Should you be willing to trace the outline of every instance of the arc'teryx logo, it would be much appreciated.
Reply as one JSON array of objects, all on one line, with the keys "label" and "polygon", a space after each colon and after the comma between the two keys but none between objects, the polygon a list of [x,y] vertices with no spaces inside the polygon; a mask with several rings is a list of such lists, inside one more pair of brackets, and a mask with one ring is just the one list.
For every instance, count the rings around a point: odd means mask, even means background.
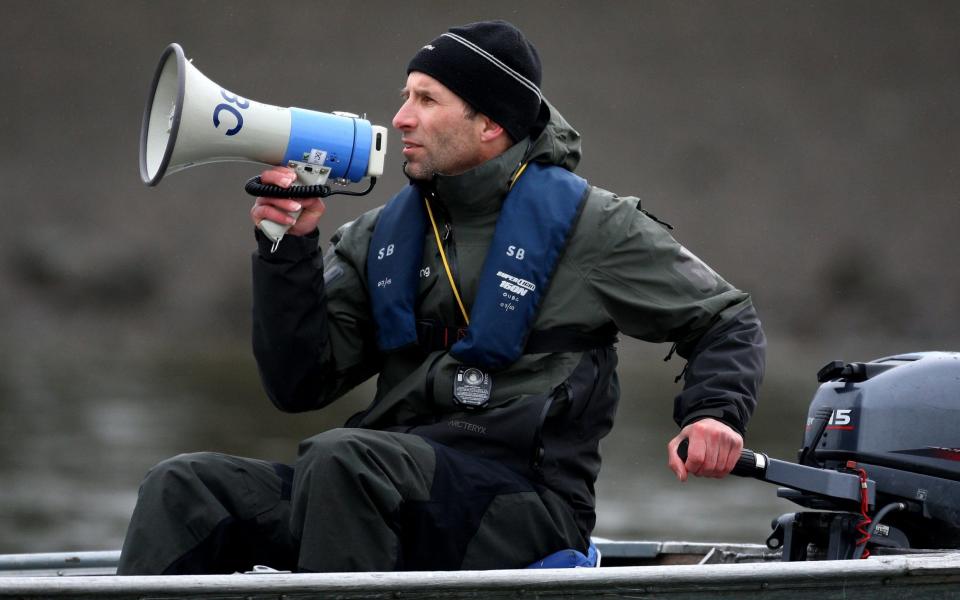
[{"label": "arc'teryx logo", "polygon": [[465,421],[460,420],[448,421],[449,426],[473,433],[477,433],[481,435],[486,435],[486,427]]}]

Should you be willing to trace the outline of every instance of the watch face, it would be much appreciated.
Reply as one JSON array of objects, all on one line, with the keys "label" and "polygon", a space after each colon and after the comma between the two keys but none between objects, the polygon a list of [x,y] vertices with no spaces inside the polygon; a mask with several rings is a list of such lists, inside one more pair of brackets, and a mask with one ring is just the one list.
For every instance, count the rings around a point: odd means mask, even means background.
[{"label": "watch face", "polygon": [[459,366],[454,380],[453,391],[454,402],[467,408],[478,408],[487,404],[491,396],[492,388],[492,379],[489,374],[475,367]]}]

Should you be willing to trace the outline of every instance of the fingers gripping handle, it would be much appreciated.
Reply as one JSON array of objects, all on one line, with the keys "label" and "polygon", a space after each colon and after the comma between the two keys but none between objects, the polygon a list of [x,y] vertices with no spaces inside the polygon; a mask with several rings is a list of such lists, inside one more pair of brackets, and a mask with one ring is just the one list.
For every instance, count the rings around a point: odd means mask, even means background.
[{"label": "fingers gripping handle", "polygon": [[[289,188],[282,188],[278,186],[263,184],[257,176],[246,183],[245,190],[252,195],[282,198],[300,198],[321,197],[329,195],[329,190],[324,185],[331,171],[329,167],[294,161],[290,161],[288,166],[295,170],[297,178]],[[292,225],[276,223],[268,220],[261,220],[257,226],[273,243],[271,252],[275,251],[283,237]],[[286,213],[296,222],[303,209]]]},{"label": "fingers gripping handle", "polygon": [[[273,243],[271,248],[271,252],[275,252],[279,244],[283,237],[292,225],[280,224],[264,219],[257,226]],[[303,209],[286,213],[296,221],[299,217]]]},{"label": "fingers gripping handle", "polygon": [[[755,452],[748,449],[743,449],[738,460],[731,473],[731,474],[743,477],[762,478],[766,472],[768,462],[765,454]],[[682,461],[686,461],[688,454],[688,439],[682,440],[677,449],[677,454]]]}]

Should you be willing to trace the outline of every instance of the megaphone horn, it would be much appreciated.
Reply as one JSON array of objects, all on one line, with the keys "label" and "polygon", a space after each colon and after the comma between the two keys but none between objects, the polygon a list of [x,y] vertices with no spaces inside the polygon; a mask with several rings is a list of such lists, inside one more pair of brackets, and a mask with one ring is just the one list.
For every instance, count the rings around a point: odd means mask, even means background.
[{"label": "megaphone horn", "polygon": [[[324,196],[339,193],[358,195],[367,192],[383,171],[387,130],[349,113],[327,113],[292,107],[284,108],[254,101],[230,92],[204,76],[186,57],[180,45],[172,43],[164,50],[154,76],[143,117],[140,140],[140,175],[145,184],[155,187],[165,175],[198,165],[228,161],[243,161],[296,167],[302,183],[310,183],[312,188],[291,192],[291,196]],[[371,186],[364,192],[332,192],[324,185],[329,177],[343,184],[371,178]],[[264,231],[278,242],[286,228],[277,235]]]}]

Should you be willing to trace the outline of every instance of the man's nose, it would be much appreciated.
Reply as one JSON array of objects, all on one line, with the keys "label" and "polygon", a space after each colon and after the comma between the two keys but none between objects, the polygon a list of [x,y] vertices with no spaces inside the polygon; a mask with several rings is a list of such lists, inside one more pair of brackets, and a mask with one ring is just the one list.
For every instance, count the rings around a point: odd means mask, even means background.
[{"label": "man's nose", "polygon": [[404,102],[399,109],[392,121],[393,127],[398,130],[405,130],[413,128],[416,122],[415,116],[409,106],[409,102]]}]

